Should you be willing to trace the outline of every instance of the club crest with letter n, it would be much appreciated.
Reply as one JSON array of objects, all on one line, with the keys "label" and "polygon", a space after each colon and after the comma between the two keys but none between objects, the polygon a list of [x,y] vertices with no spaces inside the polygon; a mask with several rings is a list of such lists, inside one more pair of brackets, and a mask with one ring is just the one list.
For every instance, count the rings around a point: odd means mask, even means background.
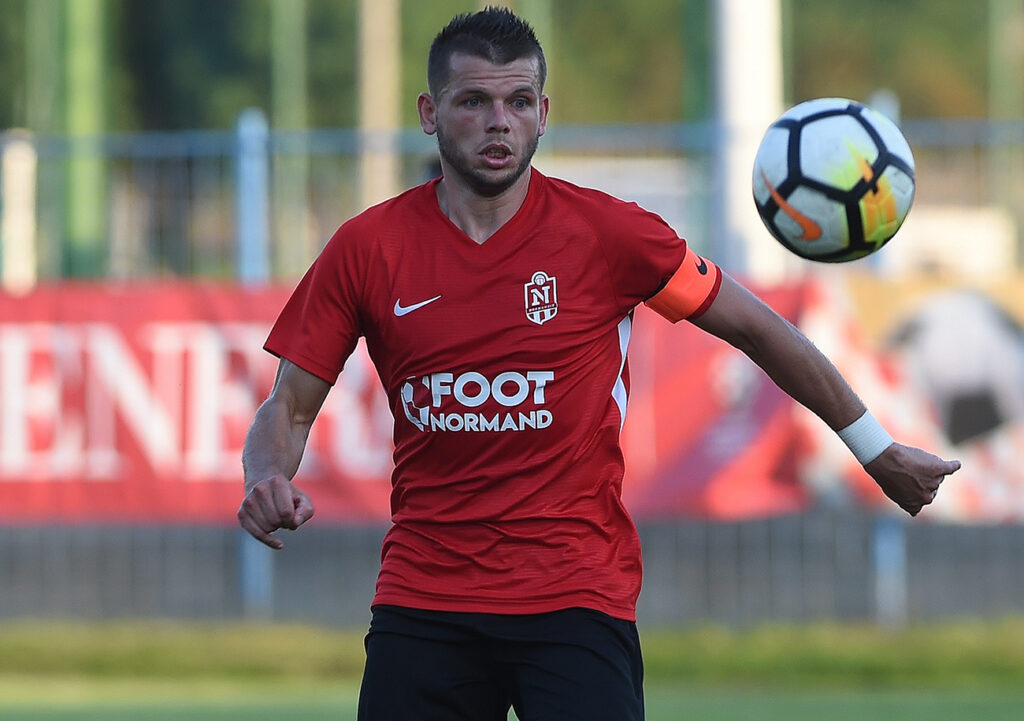
[{"label": "club crest with letter n", "polygon": [[525,310],[527,318],[536,324],[541,325],[555,317],[558,309],[556,285],[556,280],[554,276],[548,276],[544,271],[538,271],[533,274],[530,282],[524,284],[525,302]]}]

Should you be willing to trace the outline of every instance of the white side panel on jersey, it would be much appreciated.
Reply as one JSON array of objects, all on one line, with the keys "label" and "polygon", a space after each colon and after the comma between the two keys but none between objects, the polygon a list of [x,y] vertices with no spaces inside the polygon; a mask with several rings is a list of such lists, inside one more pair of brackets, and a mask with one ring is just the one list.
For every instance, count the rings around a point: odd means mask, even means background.
[{"label": "white side panel on jersey", "polygon": [[632,318],[628,314],[617,326],[619,339],[620,353],[621,354],[619,371],[612,392],[612,396],[618,406],[620,414],[620,433],[625,420],[628,396],[623,376],[631,334]]}]

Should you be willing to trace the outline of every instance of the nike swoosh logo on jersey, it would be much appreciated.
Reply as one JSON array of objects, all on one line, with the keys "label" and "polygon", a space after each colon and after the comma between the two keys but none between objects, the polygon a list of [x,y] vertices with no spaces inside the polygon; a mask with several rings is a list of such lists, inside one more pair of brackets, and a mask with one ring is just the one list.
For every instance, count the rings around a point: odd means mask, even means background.
[{"label": "nike swoosh logo on jersey", "polygon": [[427,305],[441,298],[441,294],[434,297],[408,306],[402,306],[400,299],[396,300],[394,308],[394,313],[396,317],[401,317]]},{"label": "nike swoosh logo on jersey", "polygon": [[697,271],[702,275],[706,275],[708,271],[708,267],[704,259],[698,256]]},{"label": "nike swoosh logo on jersey", "polygon": [[802,239],[808,241],[812,241],[816,240],[822,236],[822,229],[816,222],[800,212],[786,201],[771,184],[768,180],[767,176],[762,170],[762,176],[771,196],[779,206],[781,210],[799,225],[802,230]]}]

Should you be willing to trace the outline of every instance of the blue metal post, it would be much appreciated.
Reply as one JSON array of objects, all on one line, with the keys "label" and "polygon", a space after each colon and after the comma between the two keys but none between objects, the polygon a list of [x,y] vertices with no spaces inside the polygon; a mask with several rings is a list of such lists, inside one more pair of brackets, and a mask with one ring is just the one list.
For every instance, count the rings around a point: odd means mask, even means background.
[{"label": "blue metal post", "polygon": [[[270,279],[269,244],[269,132],[266,116],[258,109],[251,108],[242,112],[237,123],[237,199],[236,203],[237,261],[238,280],[244,285],[257,286],[265,283]],[[273,551],[242,531],[239,543],[239,570],[241,599],[243,613],[247,618],[266,619],[271,617],[273,612]]]},{"label": "blue metal post", "polygon": [[265,114],[258,109],[250,108],[242,112],[237,123],[237,199],[236,203],[237,269],[239,280],[245,285],[258,285],[267,282],[270,276],[269,257],[269,130]]},{"label": "blue metal post", "polygon": [[243,531],[239,531],[239,573],[242,610],[245,619],[267,620],[273,617],[273,551]]},{"label": "blue metal post", "polygon": [[874,524],[872,541],[875,579],[876,620],[880,626],[887,628],[900,628],[906,623],[908,598],[907,585],[906,527],[902,518],[891,515],[882,515],[877,518]]}]

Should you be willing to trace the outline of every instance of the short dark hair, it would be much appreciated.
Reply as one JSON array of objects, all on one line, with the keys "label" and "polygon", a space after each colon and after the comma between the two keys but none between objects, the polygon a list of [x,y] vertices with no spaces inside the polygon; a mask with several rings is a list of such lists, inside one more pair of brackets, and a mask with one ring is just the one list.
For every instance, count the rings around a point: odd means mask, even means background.
[{"label": "short dark hair", "polygon": [[431,94],[435,96],[444,88],[450,76],[452,54],[462,53],[486,59],[495,64],[503,65],[519,59],[533,57],[537,58],[539,67],[539,89],[543,90],[547,69],[544,54],[531,26],[507,8],[490,6],[477,12],[457,15],[433,40],[428,56],[427,73],[428,87]]}]

